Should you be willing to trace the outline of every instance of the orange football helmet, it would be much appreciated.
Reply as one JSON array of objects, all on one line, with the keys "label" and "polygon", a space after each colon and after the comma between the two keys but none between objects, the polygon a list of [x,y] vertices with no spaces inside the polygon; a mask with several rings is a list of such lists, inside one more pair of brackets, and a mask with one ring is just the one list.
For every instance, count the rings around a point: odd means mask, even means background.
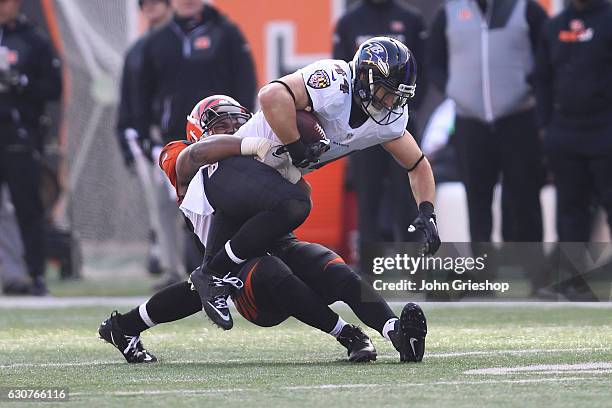
[{"label": "orange football helmet", "polygon": [[250,111],[241,105],[234,99],[225,95],[214,95],[203,99],[195,105],[191,113],[187,116],[186,135],[187,141],[196,142],[206,135],[219,134],[232,134],[249,119],[253,116]]}]

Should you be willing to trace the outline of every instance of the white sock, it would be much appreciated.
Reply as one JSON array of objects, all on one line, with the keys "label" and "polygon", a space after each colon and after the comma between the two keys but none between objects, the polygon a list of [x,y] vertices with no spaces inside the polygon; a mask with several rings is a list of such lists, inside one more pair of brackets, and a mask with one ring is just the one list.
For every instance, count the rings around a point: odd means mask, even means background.
[{"label": "white sock", "polygon": [[239,264],[240,264],[246,261],[236,256],[231,247],[230,242],[231,241],[227,241],[224,247],[225,250],[228,256],[234,263]]},{"label": "white sock", "polygon": [[156,325],[156,323],[152,321],[152,320],[149,315],[146,308],[146,302],[139,306],[139,314],[141,318],[148,327],[152,327]]},{"label": "white sock", "polygon": [[344,326],[348,324],[346,323],[339,315],[338,320],[335,326],[331,332],[329,332],[329,334],[335,337],[338,337]]},{"label": "white sock", "polygon": [[395,327],[395,322],[399,320],[398,318],[392,318],[387,321],[383,327],[382,333],[383,337],[390,341],[391,341],[389,337],[389,331],[393,330]]}]

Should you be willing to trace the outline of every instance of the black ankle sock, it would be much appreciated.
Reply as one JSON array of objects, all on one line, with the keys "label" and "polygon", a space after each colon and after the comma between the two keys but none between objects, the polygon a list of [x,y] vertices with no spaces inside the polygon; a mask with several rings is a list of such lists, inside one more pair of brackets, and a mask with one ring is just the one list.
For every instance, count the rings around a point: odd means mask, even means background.
[{"label": "black ankle sock", "polygon": [[[146,303],[146,309],[150,319],[156,324],[169,322],[179,320],[196,313],[202,308],[199,296],[196,291],[192,291],[188,282],[180,282],[163,289],[152,296]],[[122,315],[118,316],[118,322],[121,329],[128,335],[137,335],[143,331],[147,330],[149,327],[141,317],[139,307],[136,307],[127,313]]]},{"label": "black ankle sock", "polygon": [[125,334],[132,336],[135,336],[149,328],[149,327],[143,320],[140,315],[138,306],[126,313],[118,316],[118,324]]},{"label": "black ankle sock", "polygon": [[368,282],[352,271],[350,267],[343,263],[339,263],[331,265],[325,269],[326,275],[321,281],[326,283],[326,287],[322,289],[329,300],[342,301],[347,304],[361,321],[369,327],[375,329],[381,334],[385,324],[389,319],[396,317],[385,300],[382,297]]},{"label": "black ankle sock", "polygon": [[198,292],[191,290],[191,284],[185,281],[177,283],[168,287],[153,295],[147,303],[147,309],[150,319],[157,324],[170,322],[182,319],[203,310]]},{"label": "black ankle sock", "polygon": [[225,248],[222,248],[217,252],[206,266],[206,269],[210,272],[215,276],[220,277],[225,276],[229,272],[237,265],[229,256]]},{"label": "black ankle sock", "polygon": [[341,292],[340,299],[346,303],[363,323],[376,330],[381,334],[385,324],[389,319],[396,317],[386,302],[376,290],[368,283],[360,279],[355,279],[348,282]]}]

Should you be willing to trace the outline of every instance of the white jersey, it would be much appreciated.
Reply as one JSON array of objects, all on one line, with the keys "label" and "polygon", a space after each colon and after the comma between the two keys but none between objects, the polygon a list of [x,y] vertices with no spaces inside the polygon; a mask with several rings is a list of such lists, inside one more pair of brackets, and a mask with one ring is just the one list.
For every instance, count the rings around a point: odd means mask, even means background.
[{"label": "white jersey", "polygon": [[190,182],[184,198],[179,207],[182,212],[191,222],[195,233],[198,237],[205,247],[212,220],[214,210],[207,199],[204,186],[204,177],[203,172],[206,171],[211,175],[219,165],[215,163],[211,165],[202,166],[194,176]]},{"label": "white jersey", "polygon": [[[399,119],[388,125],[379,125],[370,118],[362,125],[354,129],[350,127],[349,122],[352,100],[352,74],[349,64],[342,60],[319,60],[299,70],[302,76],[313,106],[313,111],[323,128],[330,143],[330,149],[321,156],[320,162],[300,170],[304,175],[332,161],[355,151],[362,150],[372,146],[393,140],[402,136],[408,121],[407,107],[404,107],[404,113]],[[261,137],[281,143],[268,124],[262,112],[260,110],[234,134],[241,137]]]}]

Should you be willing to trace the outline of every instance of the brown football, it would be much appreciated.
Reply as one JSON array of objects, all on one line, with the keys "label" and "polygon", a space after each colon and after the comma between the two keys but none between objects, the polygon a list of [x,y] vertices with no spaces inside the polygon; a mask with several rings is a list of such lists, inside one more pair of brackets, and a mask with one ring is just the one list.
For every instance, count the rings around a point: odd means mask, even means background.
[{"label": "brown football", "polygon": [[300,134],[302,140],[307,144],[314,143],[322,139],[326,138],[325,132],[314,114],[311,112],[303,110],[298,110],[300,111],[296,111],[297,127]]}]

